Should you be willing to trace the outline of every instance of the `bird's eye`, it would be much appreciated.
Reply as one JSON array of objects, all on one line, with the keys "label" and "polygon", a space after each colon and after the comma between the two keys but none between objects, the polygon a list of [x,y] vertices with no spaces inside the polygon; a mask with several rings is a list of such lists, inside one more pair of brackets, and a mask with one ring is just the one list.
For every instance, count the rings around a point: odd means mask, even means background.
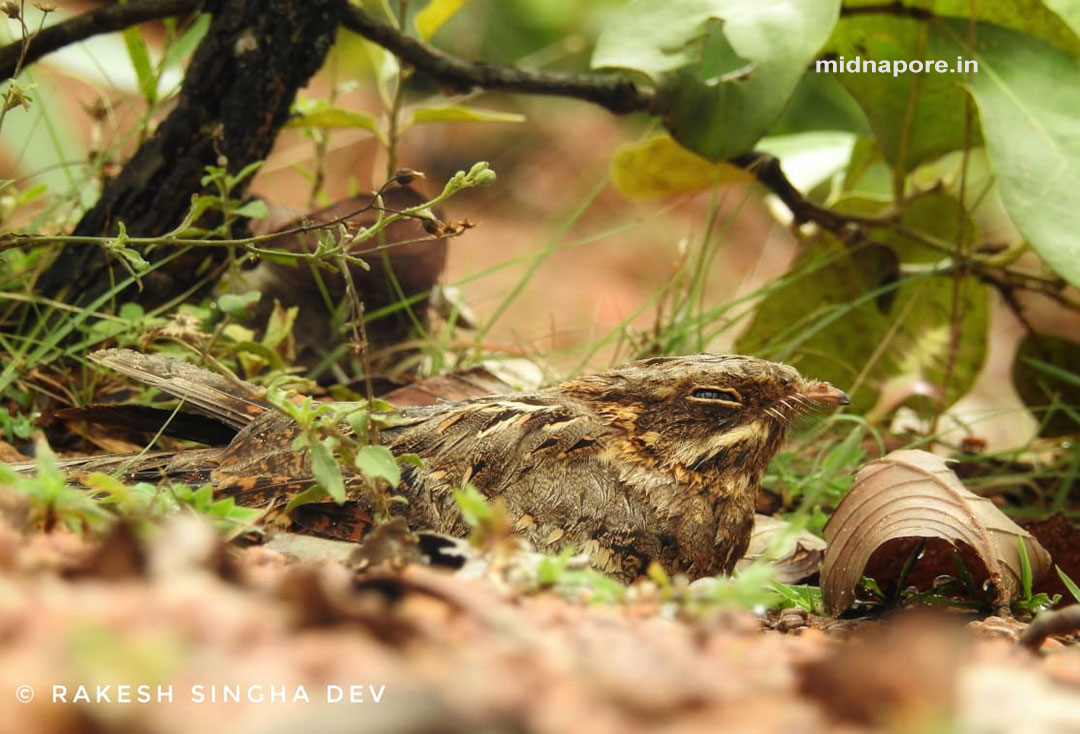
[{"label": "bird's eye", "polygon": [[712,401],[732,404],[741,404],[742,400],[741,396],[735,389],[725,388],[710,387],[706,388],[696,388],[691,394],[691,398],[702,401]]}]

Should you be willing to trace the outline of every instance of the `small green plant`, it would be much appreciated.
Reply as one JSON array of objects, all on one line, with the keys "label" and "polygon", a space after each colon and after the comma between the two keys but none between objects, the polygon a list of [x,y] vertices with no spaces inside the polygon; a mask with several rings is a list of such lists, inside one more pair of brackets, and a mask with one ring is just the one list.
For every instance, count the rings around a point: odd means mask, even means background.
[{"label": "small green plant", "polygon": [[550,589],[566,598],[575,600],[584,598],[591,602],[615,604],[623,601],[627,592],[627,587],[617,580],[600,572],[576,562],[574,548],[564,548],[559,554],[544,556],[538,564],[535,583],[537,589]]},{"label": "small green plant", "polygon": [[692,608],[705,608],[720,606],[734,606],[745,609],[757,610],[777,609],[788,605],[785,596],[778,588],[775,581],[773,568],[766,562],[756,562],[728,576],[718,576],[714,578],[699,591],[691,589],[689,594],[684,594],[684,602]]},{"label": "small green plant", "polygon": [[490,501],[471,483],[466,483],[461,489],[453,491],[453,497],[465,523],[471,529],[469,541],[475,547],[494,556],[496,564],[502,564],[522,548],[520,539],[515,536],[513,530],[513,522],[509,516],[505,502],[500,497]]},{"label": "small green plant", "polygon": [[385,521],[390,518],[390,503],[406,501],[403,496],[393,494],[402,481],[402,465],[420,466],[420,458],[414,454],[403,454],[395,457],[387,448],[376,443],[379,430],[392,426],[396,421],[391,405],[379,400],[344,403],[319,403],[308,397],[295,400],[279,389],[271,387],[267,395],[269,403],[291,418],[301,430],[290,447],[295,451],[306,451],[309,457],[315,485],[294,497],[287,506],[287,511],[309,503],[330,499],[340,504],[346,501],[348,489],[363,488],[371,500],[376,520]]},{"label": "small green plant", "polygon": [[59,467],[54,453],[42,436],[38,436],[35,442],[36,471],[33,476],[20,475],[4,464],[0,462],[0,485],[5,485],[27,498],[30,504],[32,520],[48,531],[58,526],[64,527],[74,532],[99,532],[110,526],[113,518],[87,491],[69,485],[66,476]]},{"label": "small green plant", "polygon": [[26,414],[22,413],[11,414],[6,407],[0,407],[0,436],[9,442],[26,439],[33,433],[33,425],[29,418]]},{"label": "small green plant", "polygon": [[1017,537],[1021,569],[1021,589],[1023,598],[1012,601],[1012,609],[1033,615],[1057,605],[1061,599],[1061,594],[1055,594],[1053,598],[1049,597],[1044,591],[1033,595],[1033,581],[1031,565],[1025,542],[1022,537]]},{"label": "small green plant", "polygon": [[138,524],[153,522],[181,508],[188,508],[209,521],[229,539],[253,530],[255,521],[263,514],[262,510],[238,506],[232,497],[215,500],[211,486],[192,488],[182,484],[159,486],[143,482],[129,485],[115,477],[101,473],[93,473],[83,478],[78,486],[72,485],[59,466],[55,455],[42,436],[35,441],[36,471],[33,475],[20,474],[0,462],[0,486],[5,486],[26,497],[30,503],[31,520],[47,531],[59,526],[78,533],[103,534],[119,519]]},{"label": "small green plant", "polygon": [[783,602],[783,606],[800,608],[809,613],[818,614],[824,614],[824,604],[820,587],[811,585],[789,585],[774,581],[771,587]]}]

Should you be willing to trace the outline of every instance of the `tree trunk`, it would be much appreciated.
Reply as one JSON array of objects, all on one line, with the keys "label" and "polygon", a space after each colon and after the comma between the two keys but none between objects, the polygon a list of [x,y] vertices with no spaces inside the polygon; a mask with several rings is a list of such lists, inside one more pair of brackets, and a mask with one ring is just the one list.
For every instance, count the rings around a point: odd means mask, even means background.
[{"label": "tree trunk", "polygon": [[[116,235],[121,220],[132,236],[157,236],[178,226],[189,208],[192,195],[203,190],[200,181],[208,165],[225,166],[231,174],[267,156],[299,88],[320,68],[334,39],[346,0],[211,0],[206,9],[214,15],[209,31],[195,53],[183,83],[177,106],[137,151],[118,176],[107,184],[99,201],[79,222],[75,235]],[[107,257],[101,247],[67,245],[38,282],[39,293],[77,303],[88,303],[128,275],[120,264]],[[224,249],[194,249],[145,277],[141,294],[130,291],[118,295],[118,301],[137,299],[147,307],[160,305],[192,289],[227,256]],[[152,262],[175,252],[170,248],[156,248],[145,257]],[[242,196],[246,182],[234,190],[233,196]]]}]

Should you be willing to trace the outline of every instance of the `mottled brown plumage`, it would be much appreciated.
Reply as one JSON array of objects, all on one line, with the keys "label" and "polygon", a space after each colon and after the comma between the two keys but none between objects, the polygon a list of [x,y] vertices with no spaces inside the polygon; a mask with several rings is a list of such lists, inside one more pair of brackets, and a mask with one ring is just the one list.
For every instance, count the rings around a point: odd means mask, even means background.
[{"label": "mottled brown plumage", "polygon": [[[813,403],[847,404],[847,395],[825,383],[807,380],[789,366],[744,356],[704,354],[644,360],[533,392],[401,410],[401,424],[382,433],[382,440],[394,453],[413,452],[423,457],[423,469],[408,471],[401,491],[409,504],[396,507],[414,530],[430,530],[461,536],[468,532],[452,494],[468,481],[489,498],[502,498],[518,531],[545,552],[572,545],[587,552],[595,566],[627,580],[637,577],[656,559],[670,572],[684,572],[692,578],[729,572],[744,553],[752,530],[755,497],[768,462],[782,445],[792,414]],[[254,418],[223,451],[202,450],[197,458],[219,490],[247,503],[261,504],[278,496],[278,504],[311,481],[307,458],[291,448],[298,428],[285,416],[271,410]],[[180,455],[167,462],[168,473],[191,473],[193,462]]]}]

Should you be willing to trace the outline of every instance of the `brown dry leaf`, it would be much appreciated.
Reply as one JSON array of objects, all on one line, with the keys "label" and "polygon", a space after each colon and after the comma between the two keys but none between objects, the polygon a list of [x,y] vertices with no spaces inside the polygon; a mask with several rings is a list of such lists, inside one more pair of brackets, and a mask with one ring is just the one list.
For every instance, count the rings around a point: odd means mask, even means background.
[{"label": "brown dry leaf", "polygon": [[911,537],[939,538],[971,547],[983,562],[997,591],[999,602],[1006,602],[1014,597],[1020,586],[1021,565],[1018,539],[1023,537],[1035,582],[1050,570],[1051,558],[1037,540],[1005,516],[990,500],[976,495],[966,489],[941,458],[922,450],[897,450],[864,465],[859,471],[852,488],[839,504],[825,529],[828,544],[821,572],[821,586],[826,608],[834,615],[843,612],[854,600],[856,587],[872,554],[887,541]]},{"label": "brown dry leaf", "polygon": [[774,578],[781,583],[790,584],[805,580],[818,572],[826,545],[825,541],[807,530],[801,530],[785,544],[780,553],[774,556],[769,554],[770,546],[778,536],[790,532],[791,523],[771,515],[755,514],[754,528],[746,554],[736,565],[737,569],[745,568],[761,557],[767,557],[774,570]]}]

